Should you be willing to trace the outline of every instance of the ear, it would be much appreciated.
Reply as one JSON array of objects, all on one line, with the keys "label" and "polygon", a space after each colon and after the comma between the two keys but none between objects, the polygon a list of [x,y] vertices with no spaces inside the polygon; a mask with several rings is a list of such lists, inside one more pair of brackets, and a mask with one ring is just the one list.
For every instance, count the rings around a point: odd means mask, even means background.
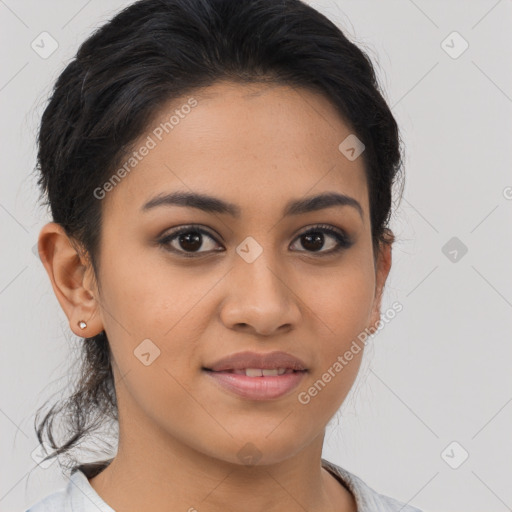
[{"label": "ear", "polygon": [[379,250],[375,257],[375,271],[376,275],[375,294],[370,323],[369,328],[371,327],[375,328],[381,317],[381,305],[383,292],[385,284],[391,268],[392,260],[392,247],[395,237],[391,230],[387,229],[385,231],[385,240],[379,243]]},{"label": "ear", "polygon": [[[48,274],[55,294],[69,321],[71,330],[79,337],[91,337],[103,331],[103,325],[99,311],[99,302],[94,298],[98,296],[92,267],[84,255],[78,252],[67,235],[63,227],[56,223],[52,222],[47,224],[41,229],[38,240],[38,249],[40,258]],[[87,327],[82,330],[78,325],[78,321],[86,321]]]}]

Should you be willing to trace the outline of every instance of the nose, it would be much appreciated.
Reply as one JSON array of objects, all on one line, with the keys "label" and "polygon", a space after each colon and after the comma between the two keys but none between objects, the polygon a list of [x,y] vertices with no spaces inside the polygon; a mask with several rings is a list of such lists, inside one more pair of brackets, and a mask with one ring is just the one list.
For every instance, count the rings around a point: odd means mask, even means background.
[{"label": "nose", "polygon": [[285,333],[297,327],[301,318],[301,311],[299,305],[299,299],[293,292],[293,284],[287,280],[287,274],[278,268],[264,256],[265,250],[254,262],[248,263],[242,259],[237,260],[232,270],[226,277],[226,296],[221,308],[220,317],[225,326],[230,329],[262,336],[268,336]]}]

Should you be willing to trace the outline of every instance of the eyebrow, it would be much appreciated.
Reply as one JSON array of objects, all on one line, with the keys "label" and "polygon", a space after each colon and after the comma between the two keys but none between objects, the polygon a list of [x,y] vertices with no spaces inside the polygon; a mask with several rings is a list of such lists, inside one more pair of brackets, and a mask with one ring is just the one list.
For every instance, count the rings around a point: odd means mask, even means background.
[{"label": "eyebrow", "polygon": [[[234,204],[215,197],[199,193],[178,191],[166,194],[163,193],[156,196],[144,204],[141,209],[144,213],[159,206],[178,206],[198,209],[208,213],[228,214],[238,219],[241,215],[241,211],[240,207]],[[283,212],[283,216],[298,215],[316,211],[336,206],[349,206],[355,208],[363,220],[363,210],[359,202],[355,199],[346,195],[332,192],[290,201],[285,205]]]}]

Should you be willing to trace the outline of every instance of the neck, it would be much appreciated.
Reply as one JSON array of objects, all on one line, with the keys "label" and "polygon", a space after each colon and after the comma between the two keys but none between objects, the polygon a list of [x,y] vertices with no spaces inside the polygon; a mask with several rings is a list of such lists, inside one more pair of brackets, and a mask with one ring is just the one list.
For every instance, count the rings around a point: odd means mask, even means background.
[{"label": "neck", "polygon": [[118,454],[106,469],[89,479],[91,486],[108,505],[118,512],[146,509],[149,502],[153,512],[173,510],[199,510],[207,508],[211,512],[225,511],[228,503],[230,509],[240,509],[249,512],[275,512],[285,510],[292,512],[338,510],[342,512],[357,512],[354,496],[328,471],[321,466],[321,454],[324,432],[303,450],[292,457],[271,464],[251,466],[223,461],[193,450],[184,444],[167,437],[165,446],[157,443],[147,444],[148,437],[155,441],[159,437],[130,435],[121,429]]}]

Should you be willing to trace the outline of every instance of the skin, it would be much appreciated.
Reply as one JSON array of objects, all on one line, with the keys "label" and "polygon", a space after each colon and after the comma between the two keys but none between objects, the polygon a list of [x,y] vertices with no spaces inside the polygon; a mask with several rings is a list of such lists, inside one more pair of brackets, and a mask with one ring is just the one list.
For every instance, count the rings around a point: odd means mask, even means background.
[{"label": "skin", "polygon": [[[363,349],[306,406],[298,402],[297,393],[308,389],[347,350],[360,332],[378,323],[383,289],[391,266],[391,244],[382,244],[376,255],[372,249],[368,191],[362,157],[350,162],[337,148],[351,132],[327,98],[314,92],[284,86],[219,82],[192,95],[199,103],[104,199],[99,276],[94,276],[86,255],[79,257],[60,226],[51,222],[42,228],[38,248],[56,295],[76,336],[93,336],[105,329],[111,346],[120,422],[119,452],[109,467],[89,482],[99,495],[116,511],[154,510],[263,511],[356,511],[353,495],[320,465],[326,425],[340,407],[358,375]],[[299,387],[289,394],[275,400],[253,401],[237,397],[215,386],[200,369],[224,356],[244,350],[263,352],[282,350],[300,357],[310,370]],[[241,218],[176,206],[160,206],[142,214],[141,205],[158,194],[179,190],[205,193],[239,205]],[[325,192],[336,192],[354,197],[362,207],[363,217],[351,206],[337,206],[286,218],[281,215],[285,202]],[[203,235],[199,257],[187,259],[157,243],[174,228],[196,222],[213,236]],[[319,223],[345,231],[353,240],[353,245],[329,256],[321,256],[338,245],[329,233],[317,253],[299,236]],[[234,251],[247,236],[253,237],[264,250],[254,262],[248,263]],[[148,337],[162,353],[147,367],[134,354],[134,350]],[[140,147],[154,128],[188,100],[188,96],[168,103],[134,147]],[[244,465],[237,452],[251,442],[262,455],[257,465]],[[175,238],[171,246],[183,253],[191,249]],[[79,319],[88,322],[85,331],[76,326]]]}]

